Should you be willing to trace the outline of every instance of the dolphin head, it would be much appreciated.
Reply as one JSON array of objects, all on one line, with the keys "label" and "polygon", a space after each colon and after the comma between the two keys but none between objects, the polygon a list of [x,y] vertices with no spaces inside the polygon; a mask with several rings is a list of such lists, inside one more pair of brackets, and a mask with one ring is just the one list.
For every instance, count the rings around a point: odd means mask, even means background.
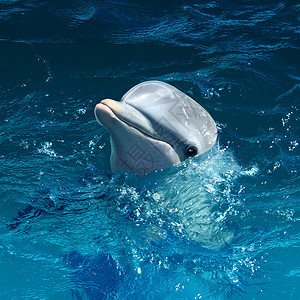
[{"label": "dolphin head", "polygon": [[110,161],[112,171],[120,170],[131,171],[140,175],[169,166],[178,164],[188,158],[202,154],[213,146],[217,137],[217,129],[214,121],[207,111],[191,98],[172,86],[163,82],[155,81],[148,81],[137,85],[131,89],[122,97],[121,101],[115,101],[110,99],[106,99],[97,104],[94,111],[97,121],[109,131],[111,140],[111,156]]}]

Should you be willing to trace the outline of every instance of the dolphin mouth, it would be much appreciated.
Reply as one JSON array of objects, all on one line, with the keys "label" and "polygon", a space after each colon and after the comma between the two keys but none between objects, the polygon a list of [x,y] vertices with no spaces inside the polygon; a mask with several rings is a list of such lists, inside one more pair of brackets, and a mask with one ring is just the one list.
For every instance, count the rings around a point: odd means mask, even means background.
[{"label": "dolphin mouth", "polygon": [[[100,110],[104,112],[109,115],[109,117],[122,124],[136,130],[143,135],[144,135],[148,138],[162,142],[163,142],[169,145],[173,148],[175,147],[162,139],[160,139],[156,136],[155,136],[150,132],[151,130],[148,131],[144,128],[147,126],[138,126],[138,123],[129,122],[129,118],[122,117],[122,113],[119,107],[114,104],[117,102],[119,106],[120,102],[108,99],[104,99],[100,103],[96,105],[95,110],[95,115],[99,123],[105,127],[107,127],[110,125],[106,123],[108,122],[101,122],[101,116],[99,119],[97,112],[98,111]],[[144,115],[140,113],[133,107],[129,105],[126,106],[129,107],[135,111],[135,113],[139,113],[139,119],[140,118],[142,118],[147,119]]]}]

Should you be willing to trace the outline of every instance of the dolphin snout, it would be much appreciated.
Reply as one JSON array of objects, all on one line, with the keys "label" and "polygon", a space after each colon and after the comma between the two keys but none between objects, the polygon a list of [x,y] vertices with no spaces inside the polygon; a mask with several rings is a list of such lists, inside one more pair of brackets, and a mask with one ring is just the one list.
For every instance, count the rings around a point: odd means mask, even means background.
[{"label": "dolphin snout", "polygon": [[120,111],[120,103],[121,102],[110,99],[105,99],[101,101],[100,104],[104,105],[110,108],[114,113],[118,114]]},{"label": "dolphin snout", "polygon": [[96,118],[99,123],[108,129],[109,129],[109,127],[113,126],[112,124],[116,122],[119,122],[118,117],[121,114],[122,106],[121,102],[110,99],[104,99],[99,103],[95,106],[94,113]]},{"label": "dolphin snout", "polygon": [[94,113],[97,121],[102,125],[106,127],[108,127],[110,123],[114,121],[116,118],[116,117],[113,111],[113,107],[112,103],[117,101],[115,101],[110,99],[105,99],[103,100],[95,106]]}]

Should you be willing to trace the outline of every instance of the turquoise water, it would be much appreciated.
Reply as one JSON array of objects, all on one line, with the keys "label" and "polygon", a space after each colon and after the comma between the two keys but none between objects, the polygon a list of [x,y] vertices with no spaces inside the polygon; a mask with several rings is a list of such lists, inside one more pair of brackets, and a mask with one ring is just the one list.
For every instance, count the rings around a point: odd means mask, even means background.
[{"label": "turquoise water", "polygon": [[[1,99],[0,146],[0,299],[300,299],[299,235],[300,163],[299,143],[300,67],[299,35],[300,7],[297,1],[168,1],[147,3],[142,1],[0,1],[0,95]],[[118,100],[134,85],[145,80],[162,80],[175,86],[199,102],[215,119],[219,131],[217,144],[208,153],[175,166],[140,177],[127,173],[111,174],[109,164],[110,147],[108,133],[96,123],[93,113],[94,105],[106,96]]]}]

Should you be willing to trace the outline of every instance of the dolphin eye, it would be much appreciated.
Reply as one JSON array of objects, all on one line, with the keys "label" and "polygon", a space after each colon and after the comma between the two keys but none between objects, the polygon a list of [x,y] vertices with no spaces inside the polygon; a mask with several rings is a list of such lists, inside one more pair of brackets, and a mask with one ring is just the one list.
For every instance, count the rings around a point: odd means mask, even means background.
[{"label": "dolphin eye", "polygon": [[197,155],[197,148],[194,146],[188,146],[186,152],[189,157],[193,157]]}]

